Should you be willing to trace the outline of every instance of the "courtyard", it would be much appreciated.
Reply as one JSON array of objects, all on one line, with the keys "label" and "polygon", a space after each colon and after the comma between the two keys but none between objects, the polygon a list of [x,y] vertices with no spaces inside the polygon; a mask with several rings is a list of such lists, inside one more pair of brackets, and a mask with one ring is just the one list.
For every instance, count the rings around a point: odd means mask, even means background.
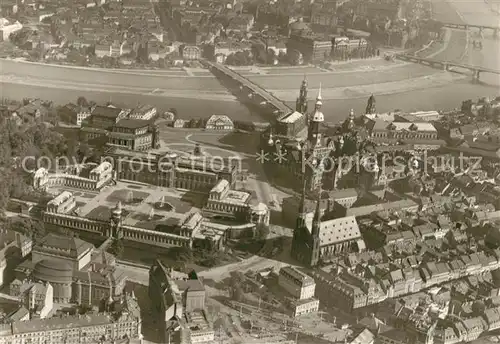
[{"label": "courtyard", "polygon": [[75,197],[79,216],[101,221],[109,221],[112,211],[116,206],[121,201],[123,224],[148,229],[168,232],[181,223],[190,212],[201,209],[204,205],[206,199],[205,195],[191,191],[183,191],[150,185],[125,182],[117,182],[117,184],[104,187],[100,193],[95,194],[63,188],[57,188],[57,193],[64,191],[71,191]]}]

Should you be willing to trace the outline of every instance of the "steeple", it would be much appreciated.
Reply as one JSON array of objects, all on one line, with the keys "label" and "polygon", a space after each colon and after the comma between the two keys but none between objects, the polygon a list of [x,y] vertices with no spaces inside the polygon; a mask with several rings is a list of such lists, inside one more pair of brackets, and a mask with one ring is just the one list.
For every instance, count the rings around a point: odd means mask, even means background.
[{"label": "steeple", "polygon": [[324,116],[321,110],[322,102],[321,87],[321,83],[320,85],[317,98],[316,97],[315,109],[310,120],[309,127],[309,140],[313,142],[311,143],[315,146],[319,145],[321,141],[320,139],[321,135],[321,127],[324,120]]},{"label": "steeple", "polygon": [[321,199],[322,189],[320,185],[318,192],[318,195],[315,212],[312,225],[312,229],[311,233],[313,237],[318,236],[319,236],[320,231],[321,217]]},{"label": "steeple", "polygon": [[318,93],[316,100],[316,110],[319,110],[321,108],[322,104],[322,94],[321,96],[322,86],[320,82]]},{"label": "steeple", "polygon": [[365,114],[374,114],[376,111],[376,101],[373,94],[368,98],[367,105],[366,109]]},{"label": "steeple", "polygon": [[306,115],[307,112],[307,101],[308,103],[307,96],[308,92],[307,79],[305,74],[301,86],[299,96],[296,101],[296,111]]},{"label": "steeple", "polygon": [[301,197],[298,210],[298,215],[296,223],[296,227],[299,228],[306,228],[306,218],[307,214],[306,203],[306,180],[304,176],[302,182],[303,183],[303,187]]},{"label": "steeple", "polygon": [[302,183],[302,187],[303,186],[302,190],[301,199],[299,207],[299,214],[304,215],[307,213],[305,204],[306,194],[306,181],[304,176]]}]

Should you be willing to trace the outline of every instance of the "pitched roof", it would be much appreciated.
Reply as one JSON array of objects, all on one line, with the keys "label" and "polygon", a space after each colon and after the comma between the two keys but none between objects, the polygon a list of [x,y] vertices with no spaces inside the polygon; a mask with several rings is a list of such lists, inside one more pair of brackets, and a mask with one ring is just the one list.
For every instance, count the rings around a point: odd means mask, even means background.
[{"label": "pitched roof", "polygon": [[[324,246],[332,244],[361,238],[360,232],[355,216],[349,216],[341,218],[329,220],[321,222],[320,229],[320,245]],[[306,225],[310,232],[312,229],[313,213],[307,215]]]},{"label": "pitched roof", "polygon": [[55,254],[62,256],[68,256],[72,258],[76,258],[89,249],[93,249],[93,245],[78,238],[72,237],[61,236],[51,233],[50,233],[38,242],[35,249],[46,251],[47,250],[55,251]]},{"label": "pitched roof", "polygon": [[118,108],[106,106],[96,106],[92,112],[92,115],[111,118],[116,119],[122,110]]}]

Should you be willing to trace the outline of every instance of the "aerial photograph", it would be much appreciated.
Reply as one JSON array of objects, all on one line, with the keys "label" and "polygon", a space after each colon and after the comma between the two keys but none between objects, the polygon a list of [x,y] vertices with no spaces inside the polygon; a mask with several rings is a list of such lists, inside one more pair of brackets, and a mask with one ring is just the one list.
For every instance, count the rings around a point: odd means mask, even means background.
[{"label": "aerial photograph", "polygon": [[0,0],[0,344],[500,344],[500,0]]}]

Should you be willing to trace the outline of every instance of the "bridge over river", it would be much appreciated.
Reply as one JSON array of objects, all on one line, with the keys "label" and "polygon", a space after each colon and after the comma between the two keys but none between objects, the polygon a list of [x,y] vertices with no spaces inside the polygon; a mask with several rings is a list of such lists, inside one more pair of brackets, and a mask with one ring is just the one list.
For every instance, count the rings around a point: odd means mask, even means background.
[{"label": "bridge over river", "polygon": [[260,86],[254,83],[235,71],[221,64],[206,60],[202,61],[214,72],[220,75],[223,75],[239,85],[239,90],[245,94],[254,104],[269,109],[275,116],[276,119],[295,111],[281,100]]},{"label": "bridge over river", "polygon": [[465,64],[447,61],[445,61],[428,58],[405,54],[398,54],[394,56],[401,60],[411,62],[423,64],[431,67],[440,69],[448,71],[452,71],[452,68],[458,68],[464,70],[468,70],[472,72],[472,78],[473,82],[480,82],[480,74],[483,73],[495,74],[500,75],[500,70]]}]

